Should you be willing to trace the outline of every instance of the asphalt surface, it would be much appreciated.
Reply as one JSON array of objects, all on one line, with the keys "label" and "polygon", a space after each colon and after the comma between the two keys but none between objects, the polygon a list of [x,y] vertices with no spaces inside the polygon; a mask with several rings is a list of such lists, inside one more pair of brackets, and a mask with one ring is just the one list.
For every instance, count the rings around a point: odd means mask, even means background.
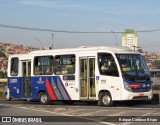
[{"label": "asphalt surface", "polygon": [[[130,125],[137,124],[137,123],[142,125],[145,124],[152,125],[150,124],[156,125],[160,124],[160,105],[158,104],[153,104],[144,102],[142,103],[136,103],[136,104],[132,106],[128,106],[123,103],[118,103],[113,106],[114,107],[100,107],[93,103],[94,104],[88,104],[84,102],[78,102],[72,105],[64,105],[63,103],[59,102],[55,102],[51,105],[42,105],[38,102],[33,102],[18,100],[14,100],[10,101],[0,100],[0,112],[1,120],[0,118],[1,123],[0,124],[28,124],[26,125],[33,124],[46,124],[69,125],[82,125],[80,124],[95,125],[100,124],[115,125],[119,124],[124,125]],[[7,122],[4,122],[6,117],[11,117],[11,123]],[[37,119],[37,123],[31,123],[36,121]],[[16,120],[19,118],[20,121]],[[22,122],[27,122],[25,123],[20,123]],[[156,121],[158,120],[159,122]]]}]

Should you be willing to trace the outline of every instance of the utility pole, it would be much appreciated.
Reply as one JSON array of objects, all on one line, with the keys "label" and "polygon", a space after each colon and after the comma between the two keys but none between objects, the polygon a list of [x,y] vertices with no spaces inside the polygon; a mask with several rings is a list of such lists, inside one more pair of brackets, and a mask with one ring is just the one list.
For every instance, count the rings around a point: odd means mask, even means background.
[{"label": "utility pole", "polygon": [[116,46],[118,46],[117,39],[117,35],[116,37],[115,31],[114,33],[111,29],[111,31],[113,34],[115,38]]},{"label": "utility pole", "polygon": [[54,46],[54,40],[53,42],[54,38],[54,34],[50,34],[52,35],[52,50]]}]

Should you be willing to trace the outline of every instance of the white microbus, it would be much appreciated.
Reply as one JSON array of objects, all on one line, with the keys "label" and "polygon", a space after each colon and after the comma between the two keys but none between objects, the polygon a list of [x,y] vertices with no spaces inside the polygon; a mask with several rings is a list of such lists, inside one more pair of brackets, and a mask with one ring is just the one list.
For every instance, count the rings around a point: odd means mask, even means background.
[{"label": "white microbus", "polygon": [[8,67],[8,85],[10,92],[11,98],[23,98],[35,100],[39,100],[43,104],[48,104],[50,101],[59,100],[63,101],[65,103],[72,103],[79,100],[86,101],[97,101],[97,104],[103,106],[111,106],[114,101],[133,100],[152,99],[151,82],[148,68],[141,54],[133,52],[127,48],[113,47],[103,47],[86,47],[65,49],[45,50],[32,51],[32,52],[25,54],[17,54],[9,56]]}]

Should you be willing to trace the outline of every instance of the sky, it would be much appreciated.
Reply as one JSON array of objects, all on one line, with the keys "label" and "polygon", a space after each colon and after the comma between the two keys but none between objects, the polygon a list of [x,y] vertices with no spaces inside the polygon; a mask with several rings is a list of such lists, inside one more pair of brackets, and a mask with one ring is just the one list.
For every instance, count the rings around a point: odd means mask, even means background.
[{"label": "sky", "polygon": [[[44,46],[48,47],[52,45],[52,34],[54,34],[53,41],[54,48],[65,48],[85,46],[112,46],[116,45],[116,37],[119,46],[121,46],[122,37],[122,33],[112,33],[115,32],[124,32],[125,29],[134,29],[135,31],[144,30],[160,29],[160,0],[0,0],[0,24],[24,27],[55,30],[75,31],[90,32],[112,32],[110,33],[89,33],[85,34],[79,33],[66,33],[38,31],[25,30],[15,29],[0,27],[0,41],[5,42],[20,44],[27,46],[38,47]],[[145,51],[160,51],[160,30],[155,32],[138,32],[138,46],[142,48]]]}]

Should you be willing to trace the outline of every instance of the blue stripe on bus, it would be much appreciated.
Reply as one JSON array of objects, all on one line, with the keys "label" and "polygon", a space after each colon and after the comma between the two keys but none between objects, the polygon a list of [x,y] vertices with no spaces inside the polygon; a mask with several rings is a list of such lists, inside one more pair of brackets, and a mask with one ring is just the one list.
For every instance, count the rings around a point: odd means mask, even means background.
[{"label": "blue stripe on bus", "polygon": [[57,83],[59,86],[60,84],[59,85],[58,82],[59,80],[59,83],[61,83],[61,87],[63,88],[64,92],[64,94],[62,91],[63,96],[66,96],[67,94],[67,98],[64,99],[68,100],[72,100],[71,99],[68,93],[63,84],[62,79],[61,81],[60,77],[57,77]]},{"label": "blue stripe on bus", "polygon": [[60,92],[58,87],[54,81],[53,76],[51,79],[51,84],[54,91],[56,95],[58,100],[64,100],[64,99]]},{"label": "blue stripe on bus", "polygon": [[50,84],[52,88],[52,90],[55,95],[57,100],[71,100],[71,99],[67,91],[64,86],[62,81],[59,76],[51,76],[53,77],[49,77],[52,79],[48,81],[51,81]]}]

